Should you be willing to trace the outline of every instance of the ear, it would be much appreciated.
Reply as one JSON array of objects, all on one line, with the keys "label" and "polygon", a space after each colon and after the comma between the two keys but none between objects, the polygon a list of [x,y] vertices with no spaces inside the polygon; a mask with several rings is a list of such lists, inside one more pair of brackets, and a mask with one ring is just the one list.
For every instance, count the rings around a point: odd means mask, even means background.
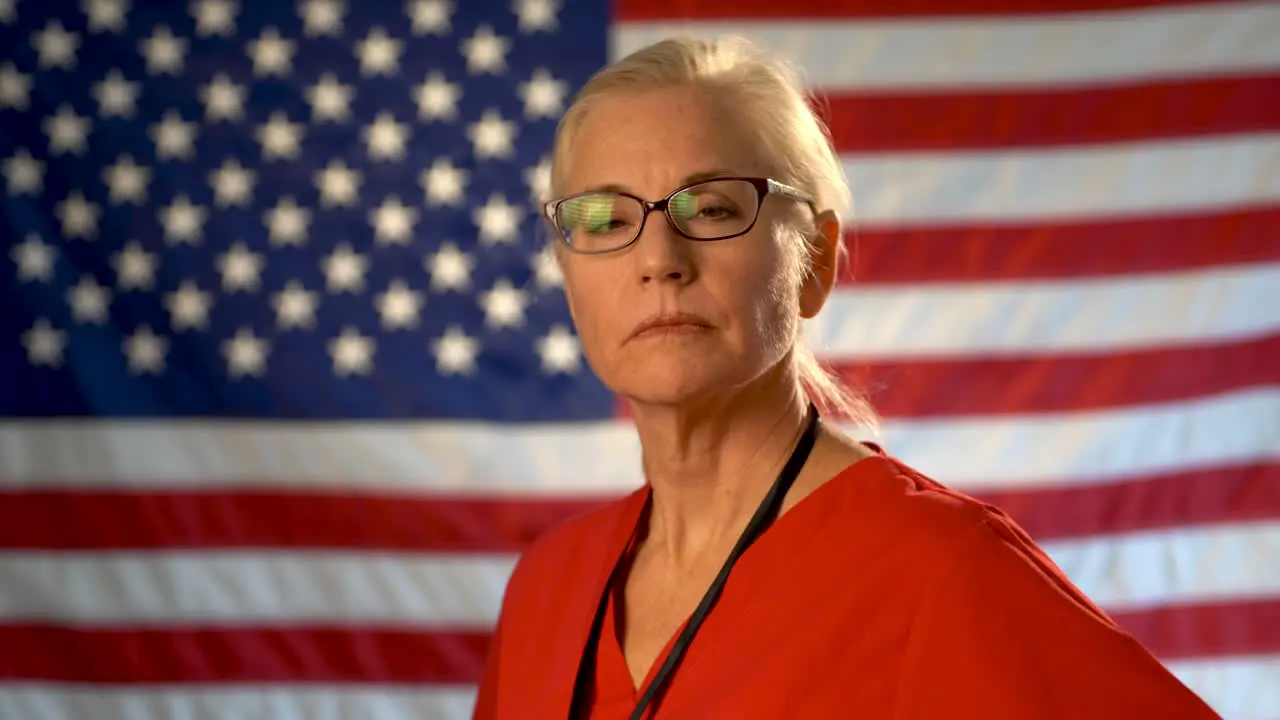
[{"label": "ear", "polygon": [[566,256],[568,252],[562,243],[552,241],[550,248],[550,255],[561,276],[561,285],[573,323],[576,327],[577,320],[574,295],[571,289],[571,284],[566,276]]},{"label": "ear", "polygon": [[800,313],[803,318],[810,319],[818,314],[828,298],[835,284],[842,239],[842,228],[839,217],[834,211],[827,210],[818,214],[815,219],[815,231],[810,235],[808,251],[811,270],[805,278],[801,289],[800,300]]}]

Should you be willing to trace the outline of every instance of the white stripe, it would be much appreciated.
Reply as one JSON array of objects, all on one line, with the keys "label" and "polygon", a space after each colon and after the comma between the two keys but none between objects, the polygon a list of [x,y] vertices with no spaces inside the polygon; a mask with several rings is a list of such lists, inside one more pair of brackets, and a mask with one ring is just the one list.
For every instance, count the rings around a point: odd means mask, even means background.
[{"label": "white stripe", "polygon": [[[639,444],[632,426],[624,422],[503,427],[477,424],[378,424],[143,421],[107,422],[67,420],[0,422],[0,489],[64,487],[202,489],[231,486],[271,489],[421,492],[503,497],[615,493],[638,487],[641,478]],[[1198,400],[1111,410],[1026,416],[891,420],[883,424],[881,437],[890,452],[944,483],[961,488],[1092,482],[1280,458],[1280,388],[1258,388]]]},{"label": "white stripe", "polygon": [[1226,601],[1280,596],[1280,523],[1255,523],[1200,526],[1047,542],[1040,546],[1085,594],[1108,611],[1136,611],[1180,603]]},{"label": "white stripe", "polygon": [[210,686],[206,685],[151,687],[140,686],[120,687],[68,684],[0,683],[0,718],[7,720],[235,720],[247,719],[296,720],[459,720],[470,718],[476,694],[473,686],[443,686],[417,687],[337,685]]},{"label": "white stripe", "polygon": [[1275,720],[1280,717],[1280,655],[1228,658],[1170,662],[1166,666],[1189,687],[1195,691],[1226,720]]},{"label": "white stripe", "polygon": [[247,552],[204,550],[193,552],[36,552],[10,551],[0,554],[0,619],[33,621],[54,620],[71,624],[130,623],[296,624],[310,622],[414,625],[431,624],[488,629],[497,619],[505,586],[515,562],[515,555],[469,555],[454,557],[439,554],[295,552],[264,549]]},{"label": "white stripe", "polygon": [[[0,556],[0,575],[7,590],[0,597],[0,618],[9,621],[53,621],[76,625],[134,624],[355,623],[488,628],[496,621],[505,584],[514,565],[514,556],[472,555],[446,560],[434,555],[273,551],[242,553],[209,550],[196,552],[8,552]],[[1046,544],[1044,548],[1070,578],[1103,607],[1114,610],[1228,598],[1243,599],[1280,594],[1280,523],[1256,524],[1139,533]]]},{"label": "white stripe", "polygon": [[1068,85],[1134,79],[1226,74],[1273,69],[1280,64],[1280,7],[1273,3],[1223,3],[1206,6],[1005,18],[817,21],[773,20],[762,22],[731,21],[627,22],[614,29],[610,51],[615,59],[673,34],[694,34],[702,36],[743,35],[798,64],[808,84],[825,89],[854,90],[949,88],[980,86],[1011,87],[1051,84]]},{"label": "white stripe", "polygon": [[1056,221],[1064,217],[1112,215],[1194,210],[1280,200],[1280,134],[1255,134],[1025,150],[844,155],[841,159],[853,191],[853,205],[845,216],[855,227],[871,227],[1033,220]]},{"label": "white stripe", "polygon": [[863,360],[1034,354],[1110,351],[1247,339],[1280,332],[1280,261],[1166,273],[1034,282],[939,283],[912,285],[851,285],[838,288],[817,318],[805,325],[805,334],[819,355],[830,360]]}]

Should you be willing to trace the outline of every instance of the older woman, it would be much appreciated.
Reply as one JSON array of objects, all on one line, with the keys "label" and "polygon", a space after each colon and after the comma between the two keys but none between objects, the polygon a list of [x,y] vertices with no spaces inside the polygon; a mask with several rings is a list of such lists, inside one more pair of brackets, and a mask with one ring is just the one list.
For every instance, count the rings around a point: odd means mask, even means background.
[{"label": "older woman", "polygon": [[801,321],[819,314],[832,289],[842,249],[839,210],[850,206],[848,190],[826,134],[785,67],[739,43],[673,39],[651,46],[600,72],[580,93],[558,128],[552,178],[555,199],[546,205],[572,315],[589,363],[604,383],[629,401],[643,449],[643,488],[549,533],[523,556],[509,583],[474,715],[478,718],[843,718],[918,720],[973,718],[1197,719],[1218,717],[1080,592],[1009,518],[924,476],[872,445],[853,441],[819,419],[819,410],[870,420],[870,414],[820,368],[799,339]]}]

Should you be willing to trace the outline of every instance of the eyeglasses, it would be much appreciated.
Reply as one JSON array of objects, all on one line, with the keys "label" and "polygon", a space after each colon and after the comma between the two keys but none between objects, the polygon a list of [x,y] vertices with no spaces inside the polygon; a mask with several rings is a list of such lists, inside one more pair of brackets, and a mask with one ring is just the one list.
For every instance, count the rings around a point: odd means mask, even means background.
[{"label": "eyeglasses", "polygon": [[743,177],[725,177],[702,181],[679,188],[661,200],[650,202],[625,192],[599,191],[579,194],[551,201],[544,205],[544,213],[560,238],[573,251],[586,254],[599,254],[619,250],[635,242],[651,212],[661,211],[678,234],[690,240],[709,241],[728,239],[745,234],[755,226],[765,197],[774,194],[805,203],[814,209],[814,198],[803,191],[767,178]]}]

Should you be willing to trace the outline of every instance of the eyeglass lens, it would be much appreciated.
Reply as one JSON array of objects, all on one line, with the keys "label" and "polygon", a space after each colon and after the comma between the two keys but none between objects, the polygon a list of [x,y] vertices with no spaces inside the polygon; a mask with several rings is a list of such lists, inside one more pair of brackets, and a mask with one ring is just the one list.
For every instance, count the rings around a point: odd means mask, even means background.
[{"label": "eyeglass lens", "polygon": [[[755,220],[758,209],[758,191],[752,183],[739,180],[714,180],[684,189],[670,199],[667,216],[680,233],[695,239],[710,240],[732,237],[745,231]],[[556,221],[562,236],[575,248],[589,252],[600,252],[626,245],[638,235],[644,215],[644,205],[634,198],[611,192],[600,192],[575,196],[564,201],[557,208]]]}]

